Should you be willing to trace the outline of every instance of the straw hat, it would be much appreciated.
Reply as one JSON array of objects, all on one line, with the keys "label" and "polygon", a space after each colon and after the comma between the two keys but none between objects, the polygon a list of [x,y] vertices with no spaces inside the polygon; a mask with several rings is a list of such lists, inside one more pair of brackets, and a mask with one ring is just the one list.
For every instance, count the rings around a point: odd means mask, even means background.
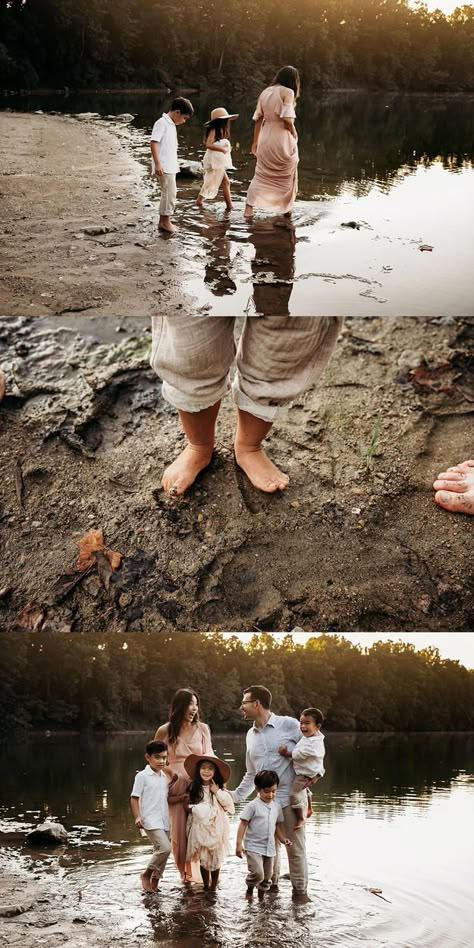
[{"label": "straw hat", "polygon": [[193,779],[195,775],[196,763],[204,761],[214,764],[219,771],[225,784],[228,780],[231,772],[228,764],[227,763],[212,755],[204,755],[190,754],[184,761],[184,767],[188,775]]},{"label": "straw hat", "polygon": [[229,114],[226,109],[222,107],[219,107],[212,110],[210,119],[204,124],[209,125],[213,121],[219,119],[224,119],[233,120],[238,117],[239,113]]}]

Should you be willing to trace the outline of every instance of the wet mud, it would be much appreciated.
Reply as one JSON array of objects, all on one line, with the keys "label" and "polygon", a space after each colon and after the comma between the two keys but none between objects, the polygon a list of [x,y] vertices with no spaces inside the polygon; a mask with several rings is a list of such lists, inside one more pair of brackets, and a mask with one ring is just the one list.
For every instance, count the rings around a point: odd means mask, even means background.
[{"label": "wet mud", "polygon": [[[7,388],[2,402],[0,515],[2,528],[0,618],[7,627],[61,631],[236,630],[373,631],[470,631],[474,626],[474,578],[472,564],[472,517],[448,514],[435,506],[430,484],[439,471],[472,455],[474,319],[444,323],[407,319],[348,320],[321,385],[281,412],[268,443],[269,454],[290,474],[290,488],[277,496],[257,492],[234,463],[232,448],[234,409],[227,398],[219,419],[216,450],[210,466],[181,500],[171,500],[160,487],[162,469],[184,445],[174,412],[161,398],[161,385],[147,363],[151,337],[146,318],[11,318],[0,323],[0,356]],[[103,531],[104,547],[122,554],[119,568],[110,568],[104,554],[83,576],[75,569],[79,541],[92,528]]]}]

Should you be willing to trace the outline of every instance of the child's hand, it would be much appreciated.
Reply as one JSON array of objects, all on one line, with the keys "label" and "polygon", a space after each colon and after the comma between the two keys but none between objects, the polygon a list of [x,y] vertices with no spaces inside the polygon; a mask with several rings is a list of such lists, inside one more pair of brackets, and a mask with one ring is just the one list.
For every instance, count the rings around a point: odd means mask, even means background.
[{"label": "child's hand", "polygon": [[216,794],[218,792],[219,788],[217,784],[214,780],[211,780],[209,787],[210,790],[212,794]]},{"label": "child's hand", "polygon": [[286,745],[283,745],[278,748],[278,752],[281,756],[285,756],[285,758],[288,754],[288,751]]},{"label": "child's hand", "polygon": [[236,855],[238,858],[242,858],[245,851],[243,847],[237,847],[236,850]]},{"label": "child's hand", "polygon": [[290,839],[286,838],[283,841],[284,845],[287,847],[289,847],[293,845],[292,841]]},{"label": "child's hand", "polygon": [[144,829],[144,825],[143,820],[140,816],[136,818],[135,823],[136,827],[139,829]]},{"label": "child's hand", "polygon": [[162,177],[164,173],[164,169],[163,168],[161,165],[156,165],[155,163],[155,176]]}]

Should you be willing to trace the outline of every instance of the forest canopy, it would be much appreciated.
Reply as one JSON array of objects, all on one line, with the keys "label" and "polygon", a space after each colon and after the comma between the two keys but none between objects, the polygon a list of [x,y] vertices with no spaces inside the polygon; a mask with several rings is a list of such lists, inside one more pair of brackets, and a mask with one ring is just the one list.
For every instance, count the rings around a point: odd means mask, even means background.
[{"label": "forest canopy", "polygon": [[399,90],[474,91],[474,7],[461,4],[448,18],[438,10],[430,13],[422,2],[413,6],[406,0],[290,0],[203,0],[180,0],[179,4],[168,0],[0,0],[0,87],[8,89],[28,88],[183,87],[205,91],[209,87],[223,86],[235,93],[265,84],[280,65],[292,63],[300,68],[305,88],[361,88]]},{"label": "forest canopy", "polygon": [[265,684],[273,693],[273,711],[296,716],[307,706],[319,706],[325,715],[327,728],[342,731],[444,730],[469,730],[474,728],[474,671],[469,671],[457,661],[443,660],[435,647],[416,651],[413,645],[400,642],[378,642],[366,650],[339,636],[325,634],[309,637],[304,645],[296,644],[290,635],[279,641],[267,633],[255,634],[244,641],[234,636],[177,632],[103,636],[69,633],[63,635],[7,633],[0,634],[0,721],[3,734],[16,729],[150,729],[167,720],[169,700],[178,687],[193,687],[201,697],[203,718],[216,730],[238,730],[244,725],[239,708],[243,689],[252,684]]}]

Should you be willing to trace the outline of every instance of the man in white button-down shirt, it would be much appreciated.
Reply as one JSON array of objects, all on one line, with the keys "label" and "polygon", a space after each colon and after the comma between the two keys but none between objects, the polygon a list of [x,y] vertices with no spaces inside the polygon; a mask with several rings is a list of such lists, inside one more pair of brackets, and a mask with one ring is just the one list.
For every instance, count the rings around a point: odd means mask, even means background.
[{"label": "man in white button-down shirt", "polygon": [[[295,776],[291,758],[286,758],[279,753],[279,749],[283,744],[291,751],[301,737],[299,723],[295,718],[273,714],[270,709],[272,696],[270,691],[263,686],[257,685],[248,687],[244,691],[241,708],[245,718],[254,722],[248,732],[246,740],[246,772],[239,785],[233,792],[234,802],[240,802],[246,799],[254,789],[254,779],[256,774],[263,770],[271,770],[276,772],[279,778],[279,783],[276,799],[282,806],[284,818],[284,832],[293,845],[288,850],[289,869],[294,896],[307,897],[308,874],[305,843],[305,828],[294,829],[296,820],[295,813],[289,802],[290,789]],[[278,843],[272,884],[272,888],[277,888],[280,868],[280,847]]]}]

